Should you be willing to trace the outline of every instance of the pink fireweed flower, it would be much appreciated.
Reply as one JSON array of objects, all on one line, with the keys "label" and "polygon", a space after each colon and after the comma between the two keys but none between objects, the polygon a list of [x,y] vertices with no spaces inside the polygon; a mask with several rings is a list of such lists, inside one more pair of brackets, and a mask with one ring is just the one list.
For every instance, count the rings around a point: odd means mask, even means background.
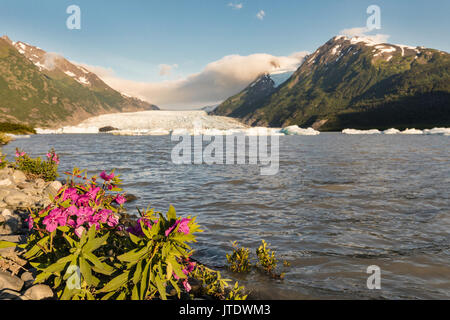
[{"label": "pink fireweed flower", "polygon": [[182,220],[178,220],[168,229],[165,232],[166,238],[179,224],[178,232],[181,232],[187,235],[190,231],[188,225],[188,224],[191,220],[192,219],[184,218]]},{"label": "pink fireweed flower", "polygon": [[17,157],[21,157],[25,155],[27,153],[23,152],[19,152],[19,150],[16,150],[15,156]]},{"label": "pink fireweed flower", "polygon": [[77,217],[78,215],[77,222],[77,226],[80,226],[89,221],[89,217],[93,215],[94,211],[93,208],[89,207],[83,207],[79,209],[78,212]]},{"label": "pink fireweed flower", "polygon": [[107,225],[111,227],[113,227],[117,226],[119,222],[117,218],[117,217],[114,216],[114,214],[111,214],[108,218]]},{"label": "pink fireweed flower", "polygon": [[67,201],[65,200],[69,199],[76,203],[79,197],[78,193],[76,188],[69,188],[65,190],[63,195],[62,197],[62,201]]},{"label": "pink fireweed flower", "polygon": [[124,197],[121,195],[117,195],[115,199],[114,199],[116,203],[120,204],[118,205],[123,205],[126,201],[125,197]]},{"label": "pink fireweed flower", "polygon": [[189,234],[190,230],[188,225],[191,220],[192,219],[184,218],[180,221],[179,225],[178,232],[181,232],[187,235]]},{"label": "pink fireweed flower", "polygon": [[67,217],[61,209],[57,208],[54,208],[43,220],[43,224],[46,225],[46,230],[49,232],[53,232],[58,226],[65,226],[67,222]]},{"label": "pink fireweed flower", "polygon": [[24,221],[27,222],[28,226],[28,228],[30,231],[33,227],[34,223],[34,221],[31,215]]},{"label": "pink fireweed flower", "polygon": [[90,196],[88,194],[84,194],[84,195],[79,196],[76,202],[77,205],[82,206],[87,206],[89,205],[89,201],[91,200]]},{"label": "pink fireweed flower", "polygon": [[83,234],[86,230],[83,226],[80,226],[75,229],[75,234],[80,238],[81,238]]},{"label": "pink fireweed flower", "polygon": [[190,292],[191,291],[191,287],[187,279],[182,282],[182,283],[186,291],[186,292]]},{"label": "pink fireweed flower", "polygon": [[196,263],[194,262],[188,262],[188,265],[182,270],[185,275],[187,275],[191,273],[194,269],[196,265]]},{"label": "pink fireweed flower", "polygon": [[100,211],[99,211],[96,216],[101,223],[107,223],[108,219],[108,218],[112,213],[112,211],[108,209],[104,209]]},{"label": "pink fireweed flower", "polygon": [[113,179],[115,175],[114,174],[114,173],[109,174],[111,175],[107,175],[105,171],[102,171],[100,175],[101,178],[106,181],[109,181]]},{"label": "pink fireweed flower", "polygon": [[50,158],[48,159],[52,158],[53,155],[51,153],[48,153],[46,154],[47,158]]},{"label": "pink fireweed flower", "polygon": [[100,187],[93,187],[91,190],[86,193],[86,195],[88,195],[91,200],[95,200],[96,197],[98,193],[101,189]]}]

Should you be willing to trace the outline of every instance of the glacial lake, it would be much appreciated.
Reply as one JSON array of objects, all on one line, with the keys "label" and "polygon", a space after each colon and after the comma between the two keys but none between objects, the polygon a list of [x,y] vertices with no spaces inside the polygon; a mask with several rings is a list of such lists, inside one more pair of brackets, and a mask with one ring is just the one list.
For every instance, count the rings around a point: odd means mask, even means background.
[{"label": "glacial lake", "polygon": [[[12,159],[16,146],[33,155],[45,157],[47,150],[54,147],[61,157],[60,178],[64,178],[63,171],[71,170],[75,166],[89,169],[90,175],[115,168],[124,181],[124,189],[140,198],[127,206],[130,213],[136,212],[136,206],[144,208],[150,205],[159,211],[166,212],[170,203],[175,207],[180,216],[195,215],[204,232],[198,235],[194,258],[220,271],[252,289],[256,297],[267,299],[400,299],[450,299],[450,137],[437,135],[345,135],[338,133],[323,133],[317,136],[280,136],[280,170],[275,176],[261,176],[257,165],[176,165],[171,162],[171,151],[175,144],[168,136],[57,135],[36,135],[26,139],[19,139],[4,147],[3,151]],[[225,254],[231,251],[231,240],[250,248],[253,254],[263,238],[277,253],[279,259],[290,261],[291,267],[280,269],[286,272],[284,281],[274,280],[256,272],[246,275],[234,275],[227,272]],[[381,290],[367,289],[367,268],[373,264],[381,268]]]}]

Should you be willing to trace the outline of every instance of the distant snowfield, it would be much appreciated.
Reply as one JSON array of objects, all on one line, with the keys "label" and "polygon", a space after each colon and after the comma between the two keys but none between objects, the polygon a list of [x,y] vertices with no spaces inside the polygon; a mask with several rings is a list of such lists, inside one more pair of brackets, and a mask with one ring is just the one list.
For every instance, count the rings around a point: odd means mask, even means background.
[{"label": "distant snowfield", "polygon": [[345,129],[341,132],[344,134],[354,135],[369,134],[385,134],[390,135],[397,134],[420,135],[441,135],[450,136],[450,128],[435,128],[431,129],[419,130],[414,128],[410,129],[406,129],[403,131],[393,128],[391,128],[384,131],[380,131],[376,129],[366,130],[349,129]]},{"label": "distant snowfield", "polygon": [[188,111],[170,111],[157,110],[151,111],[110,114],[102,115],[88,119],[76,126],[64,127],[56,130],[42,129],[36,129],[38,134],[95,134],[99,133],[99,129],[105,127],[112,127],[117,129],[107,133],[118,135],[168,135],[172,134],[209,135],[230,135],[234,134],[257,135],[316,135],[320,133],[312,128],[304,129],[294,126],[283,128],[249,127],[235,119],[221,116],[214,116],[208,115],[204,110]]}]

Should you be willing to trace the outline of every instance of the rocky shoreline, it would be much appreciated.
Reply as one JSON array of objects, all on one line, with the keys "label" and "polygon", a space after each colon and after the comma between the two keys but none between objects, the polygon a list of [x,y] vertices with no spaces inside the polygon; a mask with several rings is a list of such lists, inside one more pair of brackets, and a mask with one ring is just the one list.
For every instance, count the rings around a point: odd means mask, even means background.
[{"label": "rocky shoreline", "polygon": [[[46,182],[42,179],[29,179],[23,172],[10,168],[0,169],[0,240],[21,244],[26,243],[28,228],[25,220],[28,216],[30,210],[38,210],[50,204],[51,203],[50,196],[54,196],[63,185],[58,181]],[[26,259],[22,257],[24,250],[18,248],[0,248],[0,300],[33,300],[54,299],[55,295],[49,286],[41,284],[33,285],[36,270],[29,265]]]}]

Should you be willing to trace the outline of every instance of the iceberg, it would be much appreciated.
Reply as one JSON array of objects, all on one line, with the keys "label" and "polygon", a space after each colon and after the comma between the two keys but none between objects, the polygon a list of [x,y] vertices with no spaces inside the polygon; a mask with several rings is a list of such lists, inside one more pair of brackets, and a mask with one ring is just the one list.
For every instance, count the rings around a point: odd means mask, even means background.
[{"label": "iceberg", "polygon": [[389,128],[391,129],[388,129],[384,131],[383,130],[383,134],[399,134],[400,132],[400,130],[393,128]]},{"label": "iceberg", "polygon": [[424,131],[420,130],[414,128],[410,129],[408,128],[406,129],[400,133],[403,134],[423,134],[423,132]]},{"label": "iceberg", "polygon": [[430,135],[442,135],[449,136],[450,134],[450,128],[434,128],[432,129],[426,129],[422,132],[425,134]]},{"label": "iceberg", "polygon": [[280,130],[280,132],[286,135],[318,135],[321,133],[320,132],[312,128],[311,127],[306,129],[298,127],[297,125],[292,125],[294,126],[289,126]]},{"label": "iceberg", "polygon": [[344,134],[354,135],[365,134],[381,134],[381,132],[377,129],[365,130],[349,129],[345,129],[341,132]]}]

